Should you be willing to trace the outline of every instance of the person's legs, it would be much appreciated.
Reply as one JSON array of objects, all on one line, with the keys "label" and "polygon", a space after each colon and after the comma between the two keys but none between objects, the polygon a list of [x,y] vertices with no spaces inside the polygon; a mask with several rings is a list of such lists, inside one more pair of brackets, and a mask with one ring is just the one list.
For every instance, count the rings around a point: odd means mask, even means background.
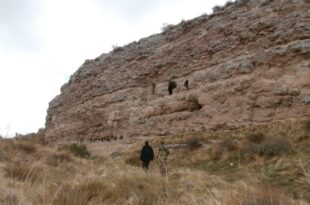
[{"label": "person's legs", "polygon": [[160,160],[160,171],[162,175],[167,175],[167,168],[166,159],[165,161],[162,157]]},{"label": "person's legs", "polygon": [[149,168],[150,161],[146,161],[146,165],[147,171]]},{"label": "person's legs", "polygon": [[150,161],[143,161],[143,164],[142,165],[144,170],[148,170],[149,169],[149,165]]}]

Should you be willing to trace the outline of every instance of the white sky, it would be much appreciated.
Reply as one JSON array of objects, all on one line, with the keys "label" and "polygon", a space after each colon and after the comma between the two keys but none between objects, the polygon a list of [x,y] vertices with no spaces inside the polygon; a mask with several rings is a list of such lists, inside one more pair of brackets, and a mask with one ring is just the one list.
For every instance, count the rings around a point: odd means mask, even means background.
[{"label": "white sky", "polygon": [[6,137],[21,133],[36,132],[39,128],[44,127],[46,112],[49,103],[60,91],[61,85],[68,81],[70,75],[87,59],[92,59],[111,50],[113,45],[123,45],[155,33],[159,33],[163,23],[178,24],[182,19],[187,20],[198,16],[204,13],[210,13],[214,5],[223,5],[227,0],[121,0],[0,0],[0,135]]}]

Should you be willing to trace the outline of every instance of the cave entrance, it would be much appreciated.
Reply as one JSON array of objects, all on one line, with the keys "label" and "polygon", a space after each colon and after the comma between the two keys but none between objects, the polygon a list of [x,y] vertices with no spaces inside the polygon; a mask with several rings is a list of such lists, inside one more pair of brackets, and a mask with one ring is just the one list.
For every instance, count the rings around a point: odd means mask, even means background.
[{"label": "cave entrance", "polygon": [[156,89],[156,84],[154,83],[152,83],[152,87],[151,94],[154,95],[155,95]]},{"label": "cave entrance", "polygon": [[192,112],[201,110],[203,106],[204,105],[200,104],[197,98],[194,98],[192,101],[192,106],[190,110]]},{"label": "cave entrance", "polygon": [[187,91],[188,89],[189,91],[189,81],[187,79],[184,83],[184,85]]},{"label": "cave entrance", "polygon": [[173,91],[177,86],[176,82],[172,81],[169,81],[168,88],[169,95],[172,95],[173,93]]}]

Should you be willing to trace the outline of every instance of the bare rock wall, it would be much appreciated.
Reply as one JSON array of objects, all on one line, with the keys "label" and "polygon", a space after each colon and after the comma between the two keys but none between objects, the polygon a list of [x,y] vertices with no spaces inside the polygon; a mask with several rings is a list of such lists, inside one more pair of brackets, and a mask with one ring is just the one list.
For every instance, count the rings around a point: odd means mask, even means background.
[{"label": "bare rock wall", "polygon": [[[172,27],[162,33],[151,36],[117,49],[107,54],[103,54],[94,60],[87,60],[71,77],[68,83],[61,88],[61,94],[51,101],[46,120],[46,138],[51,141],[61,140],[110,139],[142,136],[175,134],[190,131],[206,131],[210,129],[227,128],[232,129],[247,124],[310,117],[310,5],[301,0],[289,1],[268,0],[260,1],[252,1],[241,4],[234,4],[209,16],[205,15]],[[168,94],[168,84],[171,79],[178,84],[172,95]],[[183,85],[187,79],[189,83],[188,89]]]}]

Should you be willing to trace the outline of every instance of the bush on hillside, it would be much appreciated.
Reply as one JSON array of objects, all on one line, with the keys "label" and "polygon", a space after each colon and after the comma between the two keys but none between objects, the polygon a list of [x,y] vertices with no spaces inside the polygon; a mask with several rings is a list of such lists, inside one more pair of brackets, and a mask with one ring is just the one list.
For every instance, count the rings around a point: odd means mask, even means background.
[{"label": "bush on hillside", "polygon": [[256,156],[260,156],[262,152],[261,151],[261,145],[259,144],[253,143],[249,143],[243,148],[242,152],[244,157],[250,159],[248,158],[252,158]]},{"label": "bush on hillside", "polygon": [[200,139],[196,137],[195,137],[188,139],[186,142],[186,144],[190,150],[194,150],[199,148],[203,145],[200,143]]},{"label": "bush on hillside", "polygon": [[161,31],[164,32],[168,31],[174,28],[174,25],[170,24],[164,23],[161,28]]},{"label": "bush on hillside", "polygon": [[224,150],[221,148],[220,143],[213,143],[212,145],[211,143],[210,152],[210,156],[212,160],[220,160],[222,157]]},{"label": "bush on hillside", "polygon": [[112,48],[113,52],[119,52],[123,50],[124,50],[124,48],[120,46],[116,45],[118,44],[113,44],[115,45],[112,45]]},{"label": "bush on hillside", "polygon": [[235,2],[240,3],[245,3],[243,4],[250,2],[250,0],[238,0]]},{"label": "bush on hillside", "polygon": [[223,149],[227,151],[235,151],[237,149],[237,145],[233,139],[231,138],[225,138],[220,144],[222,148]]},{"label": "bush on hillside", "polygon": [[213,7],[212,12],[213,10],[213,13],[219,12],[219,11],[223,10],[223,7],[216,5],[218,6]]},{"label": "bush on hillside", "polygon": [[53,166],[59,166],[57,165],[63,162],[71,162],[73,160],[69,154],[70,153],[66,153],[60,152],[62,153],[54,153],[47,158],[46,161],[47,164]]},{"label": "bush on hillside", "polygon": [[230,6],[234,4],[232,1],[227,1],[225,5],[225,7],[226,7]]},{"label": "bush on hillside", "polygon": [[270,157],[279,156],[283,154],[287,154],[287,153],[291,152],[292,148],[288,140],[283,139],[279,138],[274,138],[264,141],[261,145],[261,151],[262,155],[266,157]]},{"label": "bush on hillside", "polygon": [[249,135],[248,134],[247,138],[250,142],[255,143],[261,143],[264,139],[265,138],[264,134],[260,133],[253,133]]},{"label": "bush on hillside", "polygon": [[211,144],[210,149],[210,156],[212,160],[223,160],[225,161],[229,159],[234,155],[229,153],[236,151],[238,148],[238,144],[236,143],[236,139],[228,138],[226,138],[219,142]]},{"label": "bush on hillside", "polygon": [[89,151],[87,149],[86,145],[80,144],[82,145],[79,145],[75,143],[71,144],[69,144],[64,146],[63,149],[70,151],[72,154],[78,157],[85,158],[89,157],[90,155]]},{"label": "bush on hillside", "polygon": [[280,155],[289,153],[292,149],[292,147],[288,140],[283,139],[279,138],[273,138],[264,141],[260,144],[251,142],[246,145],[243,150],[243,153],[246,158],[251,158],[255,156],[255,155],[260,156],[266,157],[267,158],[271,158],[275,156],[280,156]]}]

